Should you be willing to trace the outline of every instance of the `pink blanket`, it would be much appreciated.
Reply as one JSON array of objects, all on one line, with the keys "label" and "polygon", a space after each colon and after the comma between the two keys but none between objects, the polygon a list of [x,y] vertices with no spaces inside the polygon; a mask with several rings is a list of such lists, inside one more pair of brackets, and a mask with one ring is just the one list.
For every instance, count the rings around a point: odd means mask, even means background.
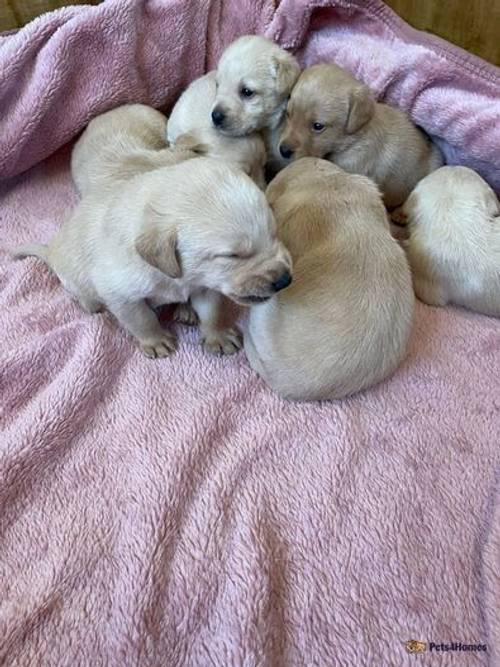
[{"label": "pink blanket", "polygon": [[[445,665],[449,667],[500,664],[500,321],[455,309],[433,309],[419,304],[410,356],[392,379],[347,401],[325,404],[289,404],[274,396],[250,370],[244,356],[216,360],[201,352],[196,331],[180,328],[180,350],[171,360],[148,361],[108,316],[83,314],[39,261],[11,262],[7,250],[21,241],[50,238],[74,205],[75,195],[68,171],[69,147],[59,149],[96,113],[130,99],[168,106],[187,81],[213,65],[223,46],[240,32],[263,31],[296,50],[304,62],[335,58],[371,83],[380,94],[410,110],[415,120],[441,139],[449,157],[473,165],[499,188],[499,70],[438,41],[410,30],[379,2],[283,0],[276,9],[275,2],[189,2],[185,0],[110,0],[95,8],[71,8],[41,18],[17,34],[0,40],[0,172],[6,179],[0,185],[0,397],[0,664],[15,666],[287,667]],[[404,645],[410,639],[432,642],[423,656],[409,656]],[[486,645],[487,651],[445,650],[450,643]]]}]

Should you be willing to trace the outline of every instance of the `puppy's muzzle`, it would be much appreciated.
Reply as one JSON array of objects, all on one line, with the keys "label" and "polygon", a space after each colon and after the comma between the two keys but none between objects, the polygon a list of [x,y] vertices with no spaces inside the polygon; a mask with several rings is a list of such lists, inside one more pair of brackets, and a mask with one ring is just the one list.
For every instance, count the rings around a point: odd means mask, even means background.
[{"label": "puppy's muzzle", "polygon": [[292,281],[291,273],[287,271],[281,275],[276,281],[271,284],[271,286],[274,292],[280,291],[284,289],[290,285]]},{"label": "puppy's muzzle", "polygon": [[284,159],[290,159],[293,155],[293,151],[290,147],[285,144],[280,144],[279,149],[279,151],[281,155]]},{"label": "puppy's muzzle", "polygon": [[225,121],[226,117],[226,116],[223,111],[222,112],[218,107],[214,108],[211,114],[212,121],[215,127],[220,128],[222,127]]}]

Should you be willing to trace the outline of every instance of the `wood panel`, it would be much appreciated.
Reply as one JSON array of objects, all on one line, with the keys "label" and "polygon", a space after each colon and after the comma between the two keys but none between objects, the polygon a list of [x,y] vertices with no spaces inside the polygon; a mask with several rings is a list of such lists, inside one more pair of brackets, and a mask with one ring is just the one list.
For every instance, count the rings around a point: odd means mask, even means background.
[{"label": "wood panel", "polygon": [[389,6],[413,27],[433,33],[495,64],[500,66],[500,0],[385,0]]}]

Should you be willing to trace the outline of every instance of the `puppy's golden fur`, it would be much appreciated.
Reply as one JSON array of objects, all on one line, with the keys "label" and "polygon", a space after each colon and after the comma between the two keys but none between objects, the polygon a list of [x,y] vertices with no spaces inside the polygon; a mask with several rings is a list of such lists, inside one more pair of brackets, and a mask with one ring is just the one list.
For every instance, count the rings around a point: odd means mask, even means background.
[{"label": "puppy's golden fur", "polygon": [[377,187],[366,177],[348,174],[328,161],[305,157],[281,171],[267,188],[267,195],[276,216],[279,237],[290,251],[294,265],[294,280],[291,286],[264,304],[252,307],[244,338],[245,350],[251,365],[273,389],[286,398],[301,400],[337,399],[368,387],[390,375],[405,356],[411,328],[414,302],[410,271],[403,250],[391,236],[386,213]]},{"label": "puppy's golden fur", "polygon": [[417,186],[403,206],[403,213],[408,223],[407,227],[409,238],[405,244],[413,275],[415,292],[420,299],[428,304],[440,306],[455,304],[489,315],[500,316],[500,204],[491,187],[475,172],[465,167],[451,166],[441,168],[424,178]]},{"label": "puppy's golden fur", "polygon": [[173,150],[168,147],[166,140],[167,119],[163,114],[149,106],[138,104],[127,104],[99,115],[91,121],[75,145],[72,155],[71,166],[73,179],[79,191],[83,196],[96,186],[100,188],[123,181],[155,168],[172,165],[196,155],[186,150]]},{"label": "puppy's golden fur", "polygon": [[245,136],[234,137],[223,135],[214,128],[211,117],[211,112],[216,96],[215,72],[211,72],[193,81],[183,93],[173,108],[168,121],[167,132],[167,139],[172,145],[185,149],[190,149],[202,155],[234,163],[250,176],[259,187],[265,189],[264,169],[266,158],[266,152],[263,139],[258,133],[254,132]]},{"label": "puppy's golden fur", "polygon": [[346,71],[335,65],[322,64],[311,67],[303,71],[293,89],[287,108],[287,118],[282,131],[279,148],[282,155],[295,159],[305,156],[314,156],[328,159],[348,172],[365,175],[373,179],[380,187],[387,207],[392,209],[403,203],[419,180],[435,169],[441,166],[443,162],[440,152],[424,133],[413,124],[403,111],[376,102],[370,89]]},{"label": "puppy's golden fur", "polygon": [[238,333],[220,326],[221,293],[243,305],[270,297],[275,291],[273,284],[284,274],[290,272],[290,256],[276,236],[276,224],[264,195],[247,176],[237,169],[208,158],[197,158],[169,167],[154,169],[113,185],[91,189],[49,245],[31,244],[18,249],[16,257],[39,256],[55,271],[65,288],[91,313],[106,307],[138,341],[147,356],[165,356],[175,348],[174,336],[161,328],[151,306],[190,300],[198,316],[205,347],[214,353],[231,353],[239,348]]}]

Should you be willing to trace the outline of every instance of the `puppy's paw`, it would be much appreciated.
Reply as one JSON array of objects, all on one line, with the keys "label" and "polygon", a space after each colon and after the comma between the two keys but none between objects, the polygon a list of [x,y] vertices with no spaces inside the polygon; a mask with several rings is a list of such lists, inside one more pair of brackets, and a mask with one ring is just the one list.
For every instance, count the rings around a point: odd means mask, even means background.
[{"label": "puppy's paw", "polygon": [[173,314],[173,320],[182,324],[190,326],[196,326],[199,320],[197,314],[189,303],[180,303],[176,305]]},{"label": "puppy's paw", "polygon": [[216,331],[205,336],[202,341],[204,349],[209,353],[217,356],[234,354],[242,348],[242,337],[240,332],[234,328],[229,328]]},{"label": "puppy's paw", "polygon": [[176,341],[175,337],[168,333],[164,333],[160,337],[152,339],[147,339],[139,341],[140,348],[144,354],[150,358],[162,358],[168,356],[174,352],[176,348]]},{"label": "puppy's paw", "polygon": [[402,227],[406,226],[408,222],[408,217],[404,210],[404,206],[400,206],[389,213],[390,220],[393,224]]}]

